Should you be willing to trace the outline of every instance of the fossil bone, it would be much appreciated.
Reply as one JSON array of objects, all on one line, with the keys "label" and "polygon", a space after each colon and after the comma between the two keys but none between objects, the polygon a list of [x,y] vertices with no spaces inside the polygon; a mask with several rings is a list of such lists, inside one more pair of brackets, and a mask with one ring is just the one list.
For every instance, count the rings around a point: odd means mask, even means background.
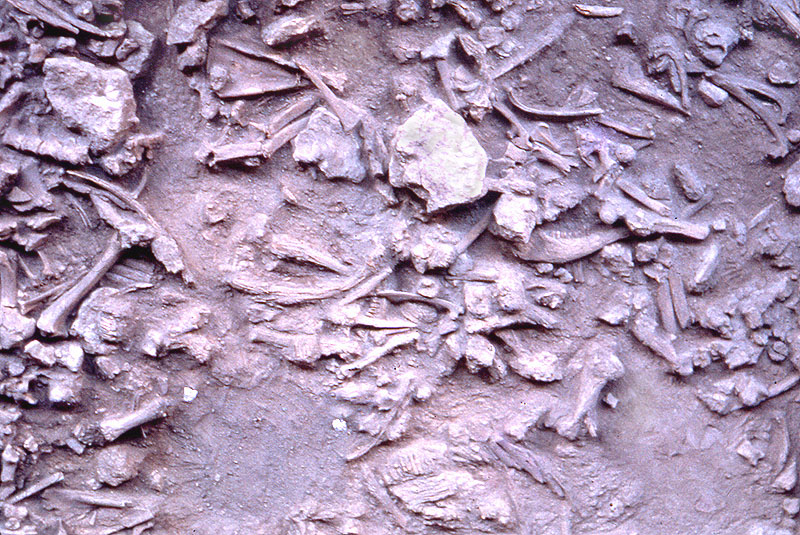
[{"label": "fossil bone", "polygon": [[98,258],[92,268],[69,289],[44,310],[37,321],[36,325],[39,330],[49,335],[62,337],[67,335],[67,321],[69,314],[77,307],[80,302],[96,285],[118,260],[123,251],[118,235],[115,235],[109,242],[104,250]]}]

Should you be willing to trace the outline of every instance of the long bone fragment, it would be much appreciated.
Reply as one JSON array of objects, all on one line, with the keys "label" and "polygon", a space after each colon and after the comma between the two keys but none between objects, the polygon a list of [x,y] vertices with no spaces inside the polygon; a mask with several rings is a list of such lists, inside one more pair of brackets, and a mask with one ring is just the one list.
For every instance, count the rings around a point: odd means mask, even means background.
[{"label": "long bone fragment", "polygon": [[790,148],[790,144],[786,136],[775,120],[771,116],[770,112],[757,102],[749,95],[744,87],[727,76],[714,72],[706,75],[710,81],[729,92],[732,96],[746,107],[758,118],[765,124],[767,128],[774,137],[775,146],[768,153],[771,158],[779,159],[785,157],[788,153]]},{"label": "long bone fragment", "polygon": [[504,61],[500,63],[488,71],[488,75],[490,79],[495,79],[505,74],[528,61],[537,55],[543,50],[553,44],[566,30],[575,20],[574,14],[570,13],[556,17],[545,30],[544,32],[536,36],[531,42],[525,43],[521,46]]},{"label": "long bone fragment", "polygon": [[99,430],[105,440],[109,442],[113,442],[125,433],[134,429],[146,423],[166,416],[166,410],[170,407],[171,403],[167,400],[163,398],[156,398],[144,404],[140,408],[122,416],[116,416],[108,417],[99,423]]},{"label": "long bone fragment", "polygon": [[509,94],[509,101],[519,110],[531,115],[542,118],[558,120],[577,120],[602,114],[604,110],[598,107],[590,108],[547,108],[538,106],[534,106],[522,103],[512,90]]},{"label": "long bone fragment", "polygon": [[609,6],[579,4],[575,4],[573,7],[577,12],[583,16],[593,18],[606,18],[615,17],[621,15],[624,11],[623,7]]},{"label": "long bone fragment", "polygon": [[273,115],[265,125],[253,123],[251,125],[260,130],[269,138],[273,137],[282,129],[299,118],[314,107],[319,101],[318,95],[312,94],[302,96]]},{"label": "long bone fragment", "polygon": [[345,131],[353,130],[362,120],[366,114],[365,110],[335,95],[328,85],[324,82],[320,73],[304,60],[295,57],[295,62],[300,70],[308,77],[321,94],[323,98],[334,113],[339,119]]},{"label": "long bone fragment", "polygon": [[28,487],[12,495],[4,501],[5,503],[14,504],[37,494],[47,488],[63,480],[65,475],[61,472],[56,472],[32,484]]},{"label": "long bone fragment", "polygon": [[96,261],[93,267],[68,290],[46,308],[39,317],[36,325],[39,330],[47,335],[63,337],[67,335],[67,318],[80,302],[96,285],[102,278],[114,265],[124,250],[116,233]]},{"label": "long bone fragment", "polygon": [[419,339],[419,334],[416,330],[415,332],[399,333],[389,338],[385,344],[376,347],[372,349],[360,359],[341,366],[336,374],[342,378],[347,378],[351,377],[378,360],[382,357],[401,347],[405,346]]},{"label": "long bone fragment", "polygon": [[648,124],[643,127],[635,127],[605,116],[601,116],[597,120],[598,123],[630,137],[649,140],[655,139],[655,133],[652,124]]}]

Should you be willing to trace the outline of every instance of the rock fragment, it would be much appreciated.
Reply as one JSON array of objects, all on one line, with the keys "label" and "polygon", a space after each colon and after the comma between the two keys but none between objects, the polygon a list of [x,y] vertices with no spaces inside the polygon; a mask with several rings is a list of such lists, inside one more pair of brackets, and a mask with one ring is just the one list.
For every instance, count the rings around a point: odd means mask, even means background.
[{"label": "rock fragment", "polygon": [[287,15],[278,18],[263,28],[261,36],[263,41],[269,46],[276,47],[287,45],[293,43],[306,37],[321,32],[321,27],[316,17],[308,16]]},{"label": "rock fragment", "polygon": [[323,173],[329,178],[342,178],[356,183],[362,181],[366,176],[366,169],[361,158],[361,148],[358,139],[351,133],[345,132],[338,118],[326,108],[320,107],[313,112],[305,129],[300,132],[292,141],[294,150],[293,155],[296,161],[307,164],[316,164]]},{"label": "rock fragment", "polygon": [[784,180],[783,192],[787,203],[794,207],[800,207],[800,160],[797,160],[787,171]]},{"label": "rock fragment", "polygon": [[94,150],[102,150],[108,148],[122,139],[125,133],[136,127],[139,123],[136,113],[136,103],[134,98],[132,85],[125,71],[111,67],[100,67],[92,63],[75,58],[57,57],[44,60],[44,89],[48,99],[56,112],[68,127],[77,128],[88,137]]},{"label": "rock fragment", "polygon": [[115,487],[135,477],[139,471],[139,465],[142,460],[142,455],[135,448],[125,445],[115,445],[105,447],[98,453],[96,461],[96,473],[95,478],[100,483]]},{"label": "rock fragment", "polygon": [[229,0],[211,0],[205,1],[191,0],[182,4],[176,11],[170,22],[167,32],[167,45],[188,45],[198,40],[203,32],[209,28],[218,20],[227,14],[229,7]]},{"label": "rock fragment", "polygon": [[393,151],[389,168],[389,180],[394,187],[409,187],[426,202],[428,212],[435,212],[475,201],[486,193],[485,176],[488,160],[486,152],[480,145],[464,119],[440,100],[432,100],[408,119],[398,130],[393,141]]},{"label": "rock fragment", "polygon": [[710,107],[716,108],[722,106],[728,98],[729,96],[728,92],[721,88],[704,79],[699,82],[697,89],[698,92],[705,103]]}]

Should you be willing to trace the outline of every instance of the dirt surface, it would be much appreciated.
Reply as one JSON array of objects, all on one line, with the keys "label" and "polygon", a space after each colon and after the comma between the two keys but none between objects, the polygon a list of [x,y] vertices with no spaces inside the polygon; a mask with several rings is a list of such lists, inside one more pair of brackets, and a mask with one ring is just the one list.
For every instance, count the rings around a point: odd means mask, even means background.
[{"label": "dirt surface", "polygon": [[800,379],[800,212],[798,99],[800,7],[794,0],[565,2],[554,0],[275,0],[6,0],[0,7],[0,491],[1,535],[474,533],[655,535],[668,534],[790,535],[797,532],[798,383]]}]

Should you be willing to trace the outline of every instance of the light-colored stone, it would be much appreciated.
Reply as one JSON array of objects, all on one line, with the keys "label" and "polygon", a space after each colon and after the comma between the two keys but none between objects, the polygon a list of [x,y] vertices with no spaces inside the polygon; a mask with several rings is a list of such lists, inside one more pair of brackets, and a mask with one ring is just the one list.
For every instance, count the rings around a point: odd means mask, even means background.
[{"label": "light-colored stone", "polygon": [[131,83],[126,72],[120,69],[111,67],[103,67],[75,58],[59,57],[47,59],[44,63],[44,86],[45,92],[53,108],[67,126],[81,131],[90,141],[91,147],[95,150],[103,150],[122,140],[124,134],[137,126],[139,121],[136,115],[136,104]]},{"label": "light-colored stone", "polygon": [[361,158],[361,149],[359,141],[353,134],[344,131],[338,118],[323,106],[313,111],[306,128],[295,137],[292,142],[294,150],[293,155],[296,161],[307,164],[316,164],[323,173],[329,178],[340,178],[349,180],[353,182],[359,182],[366,177],[366,171]]},{"label": "light-colored stone", "polygon": [[414,113],[398,130],[393,141],[393,151],[389,171],[390,183],[396,187],[410,187],[427,203],[427,212],[435,212],[474,201],[486,194],[485,176],[488,159],[485,151],[478,142],[465,120],[440,100],[433,100]]}]

